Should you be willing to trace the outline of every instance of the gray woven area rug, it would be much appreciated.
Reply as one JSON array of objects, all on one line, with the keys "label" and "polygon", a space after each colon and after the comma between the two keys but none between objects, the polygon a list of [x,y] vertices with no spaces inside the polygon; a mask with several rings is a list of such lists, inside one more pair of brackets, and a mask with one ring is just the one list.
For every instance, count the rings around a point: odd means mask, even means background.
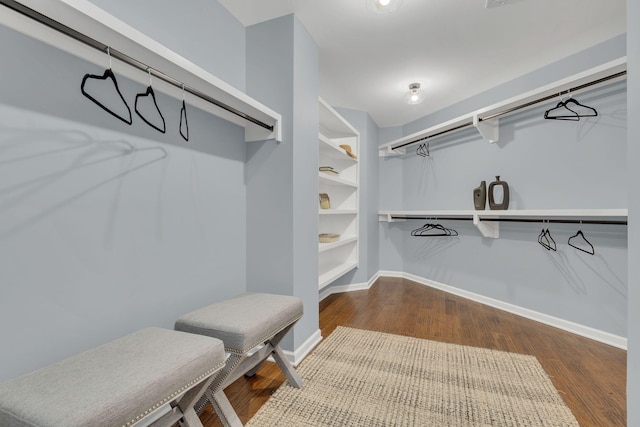
[{"label": "gray woven area rug", "polygon": [[442,427],[517,426],[530,427],[561,426],[578,426],[576,419],[558,394],[547,375],[535,357],[349,328],[339,327],[301,363],[297,370],[305,382],[303,389],[293,388],[286,383],[279,387],[247,425],[248,427],[299,426],[427,426]]}]

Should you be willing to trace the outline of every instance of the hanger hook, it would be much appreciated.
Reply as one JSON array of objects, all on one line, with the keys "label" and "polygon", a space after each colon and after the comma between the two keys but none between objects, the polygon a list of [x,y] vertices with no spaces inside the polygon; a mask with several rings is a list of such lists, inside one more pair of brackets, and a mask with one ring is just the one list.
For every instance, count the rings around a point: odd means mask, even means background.
[{"label": "hanger hook", "polygon": [[109,68],[111,71],[112,67],[112,59],[110,53],[110,48],[111,47],[107,46],[107,51],[109,62]]},{"label": "hanger hook", "polygon": [[149,77],[149,84],[150,88],[152,86],[152,82],[151,69],[149,66],[147,69]]},{"label": "hanger hook", "polygon": [[182,85],[182,100],[185,101],[185,86],[183,82]]}]

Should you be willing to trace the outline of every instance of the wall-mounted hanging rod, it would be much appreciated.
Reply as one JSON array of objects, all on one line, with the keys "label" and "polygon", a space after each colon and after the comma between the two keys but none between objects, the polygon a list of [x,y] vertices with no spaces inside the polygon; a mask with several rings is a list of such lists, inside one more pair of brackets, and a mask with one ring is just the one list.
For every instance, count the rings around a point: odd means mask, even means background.
[{"label": "wall-mounted hanging rod", "polygon": [[[558,97],[559,93],[555,93],[522,104],[484,117],[478,119],[479,122],[490,120],[505,115],[533,106],[537,104],[551,100]],[[391,148],[393,150],[402,148],[436,137],[465,128],[473,125],[473,119],[457,126],[453,127],[431,135],[418,138]],[[607,76],[561,91],[560,93],[564,92],[569,93],[575,92],[625,76],[628,73],[624,70]]]},{"label": "wall-mounted hanging rod", "polygon": [[91,47],[107,54],[107,48],[109,48],[111,56],[125,63],[146,73],[150,72],[156,77],[180,89],[206,101],[218,107],[254,124],[270,131],[274,131],[274,126],[270,125],[216,99],[198,90],[184,84],[176,79],[137,60],[73,29],[13,0],[0,0],[0,4],[70,37]]},{"label": "wall-mounted hanging rod", "polygon": [[[585,220],[563,219],[548,219],[518,218],[483,218],[480,222],[509,222],[532,223],[538,223],[575,224],[586,224],[609,225],[626,225],[629,223],[625,220]],[[395,216],[393,215],[389,218],[396,220],[404,220],[408,219],[453,221],[473,221],[473,218],[450,217],[418,216],[406,215],[408,216]]]}]

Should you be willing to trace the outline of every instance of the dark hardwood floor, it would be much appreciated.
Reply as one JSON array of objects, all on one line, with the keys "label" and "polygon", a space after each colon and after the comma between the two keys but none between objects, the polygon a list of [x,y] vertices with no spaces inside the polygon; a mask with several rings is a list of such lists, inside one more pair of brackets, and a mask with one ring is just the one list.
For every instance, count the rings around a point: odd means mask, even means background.
[{"label": "dark hardwood floor", "polygon": [[[626,426],[626,351],[622,350],[459,297],[403,279],[393,278],[381,278],[369,290],[331,295],[320,303],[320,326],[323,338],[327,336],[339,325],[459,344],[527,354],[536,356],[582,427]],[[241,378],[225,390],[243,423],[247,422],[283,381],[284,377],[273,363],[266,363],[253,379]],[[200,417],[206,427],[221,425],[209,404]]]}]

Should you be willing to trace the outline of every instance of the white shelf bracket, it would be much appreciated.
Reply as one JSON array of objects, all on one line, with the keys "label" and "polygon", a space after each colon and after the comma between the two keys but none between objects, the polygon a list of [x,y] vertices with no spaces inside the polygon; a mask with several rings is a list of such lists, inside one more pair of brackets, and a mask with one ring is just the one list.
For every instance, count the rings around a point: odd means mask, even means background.
[{"label": "white shelf bracket", "polygon": [[473,214],[473,223],[478,229],[481,233],[483,237],[495,238],[495,239],[499,238],[499,222],[483,222],[478,214]]},{"label": "white shelf bracket", "polygon": [[379,157],[391,157],[403,155],[407,152],[405,148],[396,149],[394,150],[390,145],[381,148],[378,150],[379,154]]},{"label": "white shelf bracket", "polygon": [[397,219],[393,218],[392,214],[379,214],[379,222],[390,222],[388,223],[397,222],[404,222],[407,220],[405,219]]},{"label": "white shelf bracket", "polygon": [[482,137],[490,143],[494,143],[498,141],[499,137],[499,119],[497,118],[481,121],[477,115],[473,115],[473,125],[479,132]]}]

